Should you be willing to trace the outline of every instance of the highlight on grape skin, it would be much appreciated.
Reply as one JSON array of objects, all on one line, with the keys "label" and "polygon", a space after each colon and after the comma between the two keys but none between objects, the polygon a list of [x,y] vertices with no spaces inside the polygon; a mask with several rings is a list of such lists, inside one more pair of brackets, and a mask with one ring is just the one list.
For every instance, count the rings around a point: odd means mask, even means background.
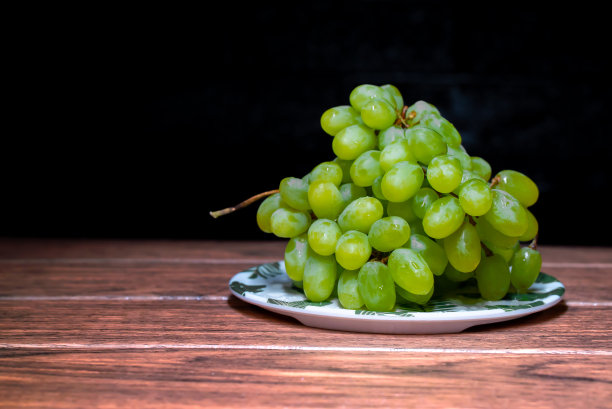
[{"label": "highlight on grape skin", "polygon": [[399,89],[393,85],[360,84],[352,90],[345,101],[323,110],[320,120],[322,144],[327,145],[329,154],[310,169],[304,169],[302,175],[288,175],[275,183],[279,188],[257,194],[238,205],[209,213],[216,219],[261,200],[256,215],[256,223],[262,232],[287,240],[284,256],[286,273],[296,286],[311,302],[321,302],[336,296],[341,307],[383,312],[392,311],[400,304],[426,306],[429,301],[446,295],[441,289],[472,285],[484,300],[500,300],[510,293],[526,293],[537,279],[542,263],[537,247],[538,222],[531,208],[539,199],[539,190],[535,182],[520,170],[504,169],[494,172],[492,165],[483,157],[470,154],[463,144],[460,132],[433,104],[419,99],[407,105]]}]

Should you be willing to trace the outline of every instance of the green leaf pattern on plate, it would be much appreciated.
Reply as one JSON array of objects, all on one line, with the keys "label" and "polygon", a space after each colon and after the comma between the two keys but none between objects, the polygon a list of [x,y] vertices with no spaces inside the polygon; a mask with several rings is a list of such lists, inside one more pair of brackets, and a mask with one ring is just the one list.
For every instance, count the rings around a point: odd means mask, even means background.
[{"label": "green leaf pattern on plate", "polygon": [[249,279],[254,279],[258,277],[265,278],[272,278],[278,275],[283,273],[278,262],[270,263],[260,265],[252,268],[246,271],[252,271],[252,273],[249,277]]},{"label": "green leaf pattern on plate", "polygon": [[313,302],[308,300],[292,301],[286,301],[270,298],[266,301],[271,304],[287,306],[288,307],[299,308],[304,309],[309,306],[313,306],[318,307],[326,306],[332,304],[331,301]]},{"label": "green leaf pattern on plate", "polygon": [[398,309],[398,310],[390,312],[383,312],[364,310],[355,310],[355,315],[379,316],[397,316],[410,317],[414,316],[413,314],[403,310]]},{"label": "green leaf pattern on plate", "polygon": [[263,291],[263,289],[267,286],[265,285],[248,285],[237,281],[233,281],[230,285],[230,288],[236,292],[242,295],[243,295],[247,292],[256,293]]},{"label": "green leaf pattern on plate", "polygon": [[[539,276],[527,293],[508,293],[502,300],[494,301],[487,301],[479,297],[474,281],[462,283],[463,285],[436,296],[423,306],[409,302],[398,304],[395,311],[387,312],[381,312],[362,310],[354,310],[354,315],[393,316],[401,316],[410,317],[417,313],[445,313],[465,311],[500,310],[507,312],[531,308],[544,304],[549,297],[554,296],[562,297],[565,290],[564,286],[553,277],[541,272]],[[302,309],[319,308],[341,312],[352,313],[341,307],[336,297],[323,302],[312,302],[306,299],[303,293],[294,288],[291,281],[286,275],[283,261],[261,265],[248,269],[238,275],[230,284],[231,289],[237,293],[243,295],[248,292],[256,294],[260,293],[263,301],[270,304]]]}]

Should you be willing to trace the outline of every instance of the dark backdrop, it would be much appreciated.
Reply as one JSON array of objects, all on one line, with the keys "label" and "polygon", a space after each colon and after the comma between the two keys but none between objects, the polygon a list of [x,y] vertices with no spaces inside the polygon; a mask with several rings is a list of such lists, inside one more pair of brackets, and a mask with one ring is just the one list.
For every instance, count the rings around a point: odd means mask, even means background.
[{"label": "dark backdrop", "polygon": [[220,219],[212,220],[207,212],[233,205],[258,192],[275,188],[284,176],[302,176],[319,162],[332,159],[331,138],[320,129],[319,118],[325,109],[347,103],[350,90],[362,83],[397,85],[408,103],[421,99],[431,102],[459,129],[468,153],[486,158],[495,171],[510,168],[526,173],[540,186],[541,196],[533,211],[540,221],[540,243],[611,245],[608,191],[610,172],[610,98],[608,22],[602,10],[541,8],[513,2],[490,7],[469,7],[457,2],[362,1],[344,2],[308,2],[292,5],[227,3],[215,11],[152,9],[44,10],[23,17],[24,25],[13,34],[5,64],[12,72],[5,80],[8,89],[2,166],[4,182],[2,236],[221,239],[275,239],[258,231],[255,221],[256,205]]}]

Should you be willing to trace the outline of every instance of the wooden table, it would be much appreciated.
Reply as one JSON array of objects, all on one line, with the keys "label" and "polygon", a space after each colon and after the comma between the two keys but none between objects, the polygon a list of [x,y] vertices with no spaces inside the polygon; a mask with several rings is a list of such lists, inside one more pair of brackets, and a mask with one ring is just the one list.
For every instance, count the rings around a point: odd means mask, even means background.
[{"label": "wooden table", "polygon": [[549,310],[509,322],[474,327],[458,334],[413,336],[350,333],[309,328],[293,320],[242,302],[229,293],[228,280],[237,272],[256,264],[282,259],[285,241],[249,242],[0,239],[0,408],[44,407],[83,408],[307,407],[524,408],[612,408],[612,250],[607,248],[543,247],[544,270],[560,279],[567,287],[565,300]]}]

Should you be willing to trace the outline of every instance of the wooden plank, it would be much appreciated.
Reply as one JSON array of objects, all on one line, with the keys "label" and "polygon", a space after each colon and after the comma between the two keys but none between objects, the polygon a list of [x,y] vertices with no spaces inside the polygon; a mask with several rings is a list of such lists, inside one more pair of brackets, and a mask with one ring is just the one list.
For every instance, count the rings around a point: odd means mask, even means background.
[{"label": "wooden plank", "polygon": [[242,241],[154,240],[116,240],[94,239],[30,239],[0,238],[0,259],[89,259],[93,258],[110,259],[204,259],[208,258],[221,259],[253,259],[276,260],[283,257],[287,240],[273,239],[266,241]]},{"label": "wooden plank", "polygon": [[542,253],[543,262],[548,263],[560,263],[569,262],[573,263],[594,264],[599,263],[612,264],[612,248],[594,246],[590,247],[584,246],[538,246],[538,250]]},{"label": "wooden plank", "polygon": [[508,322],[478,326],[457,334],[433,335],[400,335],[364,334],[326,330],[307,327],[295,320],[248,304],[232,296],[226,301],[219,300],[179,301],[174,300],[156,301],[0,301],[0,346],[11,347],[30,345],[54,346],[59,345],[102,347],[140,345],[193,346],[197,348],[208,348],[217,345],[247,345],[259,348],[354,346],[380,348],[492,349],[531,349],[612,350],[612,308],[568,307],[562,303],[548,310]]},{"label": "wooden plank", "polygon": [[56,407],[69,408],[94,407],[108,408],[125,407],[152,408],[249,407],[257,408],[286,407],[312,408],[347,407],[489,408],[494,407],[547,408],[608,408],[612,397],[612,374],[609,370],[612,360],[611,356],[539,355],[496,355],[369,352],[342,353],[301,351],[171,350],[142,351],[138,350],[96,351],[17,350],[0,352],[0,401],[4,407]]},{"label": "wooden plank", "polygon": [[[109,263],[102,260],[83,263],[77,261],[46,264],[16,263],[0,264],[0,297],[39,296],[67,296],[92,295],[107,296],[160,295],[164,296],[185,295],[222,296],[229,295],[228,282],[233,275],[259,264],[252,262],[222,264],[222,262],[212,264],[204,263],[160,263],[153,260],[142,261],[138,263],[122,262]],[[612,302],[612,267],[607,268],[549,268],[543,270],[559,279],[566,287],[565,300],[583,303]]]},{"label": "wooden plank", "polygon": [[175,264],[167,265],[150,261],[135,265],[128,263],[115,263],[110,265],[106,263],[66,263],[46,265],[42,264],[18,264],[0,265],[0,298],[38,297],[43,296],[97,296],[101,297],[158,295],[163,296],[229,296],[229,280],[236,273],[252,267],[252,263],[239,264],[233,263],[228,265],[218,264]]},{"label": "wooden plank", "polygon": [[[135,240],[87,239],[46,239],[24,238],[0,238],[0,260],[21,259],[59,259],[66,258],[79,259],[88,258],[119,259],[165,259],[174,258],[193,259],[218,258],[235,259],[243,258],[252,259],[271,259],[276,260],[282,258],[287,240],[270,237],[270,240],[260,241],[164,240]],[[567,262],[588,264],[601,263],[612,264],[612,252],[610,248],[601,247],[561,246],[539,246],[545,263],[560,263]]]},{"label": "wooden plank", "polygon": [[543,268],[542,270],[548,274],[552,275],[563,283],[566,289],[564,299],[569,302],[573,301],[584,302],[608,302],[612,301],[612,293],[609,288],[612,288],[612,267],[602,268],[577,268],[573,267],[565,268]]}]

